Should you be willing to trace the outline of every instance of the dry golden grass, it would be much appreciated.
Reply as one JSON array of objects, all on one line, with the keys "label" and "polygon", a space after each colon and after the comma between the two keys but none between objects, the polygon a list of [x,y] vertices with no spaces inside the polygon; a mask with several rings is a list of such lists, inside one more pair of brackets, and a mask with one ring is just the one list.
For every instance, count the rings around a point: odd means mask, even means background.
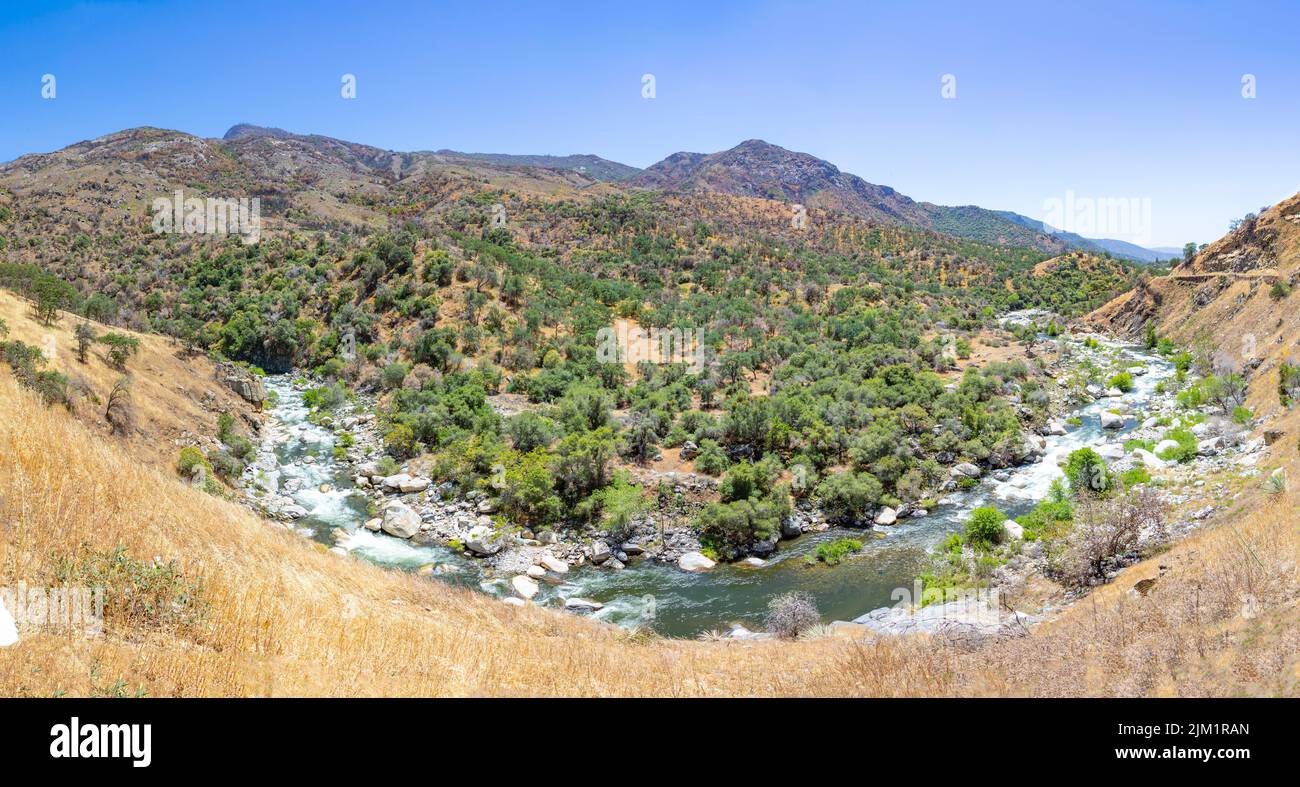
[{"label": "dry golden grass", "polygon": [[[167,467],[174,462],[185,433],[214,435],[218,411],[249,417],[253,408],[217,380],[213,363],[204,356],[178,357],[178,346],[168,338],[89,321],[98,336],[111,331],[130,335],[140,340],[140,352],[127,363],[127,375],[130,379],[136,427],[128,442],[117,444],[143,460]],[[47,359],[45,367],[62,372],[94,396],[77,398],[76,413],[83,421],[96,427],[105,437],[109,434],[103,404],[116,381],[124,375],[106,362],[103,345],[97,343],[88,351],[85,364],[77,361],[74,329],[84,319],[62,311],[54,325],[44,325],[35,320],[30,302],[7,290],[0,290],[0,318],[9,326],[8,340],[19,340],[42,349]]]},{"label": "dry golden grass", "polygon": [[[177,560],[189,577],[202,577],[207,616],[195,624],[150,625],[148,618],[108,614],[105,636],[94,638],[48,631],[25,631],[22,642],[0,650],[0,695],[44,696],[144,691],[148,696],[383,695],[931,696],[936,695],[1297,694],[1296,495],[1262,501],[1227,526],[1212,527],[1153,561],[1140,564],[1027,637],[970,650],[927,640],[861,642],[835,637],[805,642],[696,642],[637,637],[582,618],[540,608],[514,609],[483,595],[330,554],[236,505],[204,494],[121,452],[114,443],[59,409],[48,409],[0,372],[0,586],[54,584],[59,558],[121,546],[138,559]],[[1138,579],[1157,575],[1160,563],[1170,567],[1149,595],[1138,600],[1126,591]],[[1243,592],[1255,596],[1252,617],[1243,616]]]}]

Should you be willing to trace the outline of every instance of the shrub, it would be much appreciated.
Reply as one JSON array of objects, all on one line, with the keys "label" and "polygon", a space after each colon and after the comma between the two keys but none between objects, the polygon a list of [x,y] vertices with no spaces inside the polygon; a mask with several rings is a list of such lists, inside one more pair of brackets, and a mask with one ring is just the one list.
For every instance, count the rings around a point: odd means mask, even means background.
[{"label": "shrub", "polygon": [[1245,425],[1252,421],[1254,417],[1253,412],[1248,408],[1240,405],[1233,408],[1231,415],[1232,420],[1237,424],[1241,425]]},{"label": "shrub", "polygon": [[413,430],[407,425],[403,423],[396,423],[385,434],[383,438],[386,452],[395,457],[404,458],[412,456],[416,453],[416,442]]},{"label": "shrub", "polygon": [[1134,385],[1132,374],[1128,372],[1122,372],[1112,376],[1108,382],[1109,386],[1117,389],[1125,393],[1132,392]]},{"label": "shrub", "polygon": [[694,460],[696,469],[708,475],[716,476],[725,471],[729,462],[725,453],[717,442],[713,440],[704,440],[699,444],[700,451]]},{"label": "shrub", "polygon": [[865,518],[869,510],[876,506],[883,493],[883,487],[875,477],[868,473],[846,471],[829,476],[816,487],[816,494],[830,521],[849,524],[855,523]]},{"label": "shrub", "polygon": [[965,527],[965,541],[977,549],[984,549],[994,546],[1002,541],[1005,533],[1003,525],[1007,518],[1001,511],[994,507],[980,507],[973,510],[967,520]]},{"label": "shrub", "polygon": [[794,591],[776,597],[769,602],[766,625],[768,632],[780,638],[793,639],[806,630],[819,624],[821,620],[814,598],[808,593],[801,591]]},{"label": "shrub", "polygon": [[1108,572],[1130,558],[1134,558],[1145,532],[1154,546],[1163,540],[1165,533],[1164,508],[1156,491],[1148,487],[1139,487],[1122,496],[1104,499],[1090,498],[1080,502],[1075,511],[1074,525],[1061,540],[1057,549],[1050,553],[1050,570],[1068,585],[1087,586],[1104,580]]},{"label": "shrub", "polygon": [[115,369],[124,370],[127,362],[131,357],[138,353],[140,345],[139,340],[134,337],[114,332],[110,332],[99,337],[98,341],[108,346],[108,361]]},{"label": "shrub", "polygon": [[1105,462],[1093,449],[1084,447],[1073,452],[1068,457],[1065,472],[1071,494],[1078,496],[1087,493],[1099,495],[1108,491],[1112,485],[1109,469]]},{"label": "shrub", "polygon": [[846,556],[860,550],[863,545],[861,541],[855,539],[845,538],[832,542],[819,544],[813,555],[808,558],[809,563],[820,561],[830,565],[835,565],[842,561]]},{"label": "shrub", "polygon": [[1285,298],[1290,295],[1291,290],[1290,286],[1285,282],[1279,280],[1272,285],[1269,293],[1271,298],[1275,300],[1280,300]]},{"label": "shrub", "polygon": [[1179,444],[1179,448],[1168,448],[1158,457],[1167,461],[1188,462],[1195,458],[1197,450],[1197,437],[1190,429],[1179,427],[1165,433],[1162,440],[1173,440]]}]

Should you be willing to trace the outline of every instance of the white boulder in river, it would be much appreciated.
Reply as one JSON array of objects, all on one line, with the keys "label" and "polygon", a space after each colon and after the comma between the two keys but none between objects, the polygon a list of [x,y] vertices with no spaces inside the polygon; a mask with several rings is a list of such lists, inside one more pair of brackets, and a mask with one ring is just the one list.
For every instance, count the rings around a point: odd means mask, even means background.
[{"label": "white boulder in river", "polygon": [[977,466],[972,463],[966,462],[962,462],[952,466],[951,473],[954,477],[959,476],[963,476],[969,478],[979,478],[982,474],[982,470]]},{"label": "white boulder in river", "polygon": [[1105,429],[1121,429],[1125,424],[1125,418],[1121,415],[1107,411],[1101,413],[1101,426]]},{"label": "white boulder in river", "polygon": [[385,508],[381,527],[384,532],[399,538],[412,538],[419,530],[421,522],[419,515],[407,505],[399,502],[392,502]]},{"label": "white boulder in river", "polygon": [[711,560],[699,552],[691,551],[681,555],[678,560],[678,565],[680,569],[690,572],[702,572],[710,570],[715,566],[715,562]]},{"label": "white boulder in river", "polygon": [[517,575],[511,580],[512,588],[516,595],[525,600],[530,600],[539,592],[539,587],[536,581],[525,575]]},{"label": "white boulder in river", "polygon": [[878,513],[874,520],[875,524],[880,525],[893,525],[897,520],[897,512],[893,508],[886,506]]}]

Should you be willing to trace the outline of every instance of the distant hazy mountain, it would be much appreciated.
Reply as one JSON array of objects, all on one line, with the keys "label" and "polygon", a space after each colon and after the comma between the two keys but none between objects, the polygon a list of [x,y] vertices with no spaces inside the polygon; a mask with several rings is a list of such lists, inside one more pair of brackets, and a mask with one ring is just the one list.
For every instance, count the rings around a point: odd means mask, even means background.
[{"label": "distant hazy mountain", "polygon": [[880,222],[909,224],[983,242],[1028,246],[1055,253],[1071,249],[1108,253],[1132,261],[1148,262],[1164,258],[1158,253],[1123,241],[1086,239],[1075,234],[1056,231],[1041,222],[1018,214],[972,206],[944,206],[915,201],[887,186],[872,184],[853,174],[842,172],[833,164],[809,154],[791,151],[755,138],[723,152],[708,154],[679,151],[628,179],[627,184],[656,190],[690,192],[713,192],[802,203],[808,206],[842,211]]}]

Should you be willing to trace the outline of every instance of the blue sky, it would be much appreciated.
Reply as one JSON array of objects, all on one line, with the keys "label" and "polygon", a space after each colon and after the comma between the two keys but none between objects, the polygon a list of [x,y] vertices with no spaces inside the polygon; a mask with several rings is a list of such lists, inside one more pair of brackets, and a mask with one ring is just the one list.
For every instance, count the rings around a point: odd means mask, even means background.
[{"label": "blue sky", "polygon": [[[520,153],[593,153],[642,167],[678,150],[716,151],[753,137],[817,155],[874,183],[887,184],[918,200],[1013,210],[1042,219],[1048,200],[1076,197],[1150,199],[1150,246],[1217,239],[1231,219],[1300,191],[1300,4],[1167,2],[1089,3],[794,2],[520,3],[492,0],[464,3],[205,2],[43,3],[7,0],[0,12],[0,160],[53,149],[123,128],[148,124],[216,137],[237,121],[276,126],[403,150],[452,149]],[[340,98],[341,76],[356,75],[357,99]],[[56,76],[56,99],[40,96],[44,74]],[[940,97],[944,74],[956,77],[956,99]],[[1256,76],[1256,99],[1241,97],[1244,74]],[[654,74],[656,97],[642,98],[642,74]]]}]

